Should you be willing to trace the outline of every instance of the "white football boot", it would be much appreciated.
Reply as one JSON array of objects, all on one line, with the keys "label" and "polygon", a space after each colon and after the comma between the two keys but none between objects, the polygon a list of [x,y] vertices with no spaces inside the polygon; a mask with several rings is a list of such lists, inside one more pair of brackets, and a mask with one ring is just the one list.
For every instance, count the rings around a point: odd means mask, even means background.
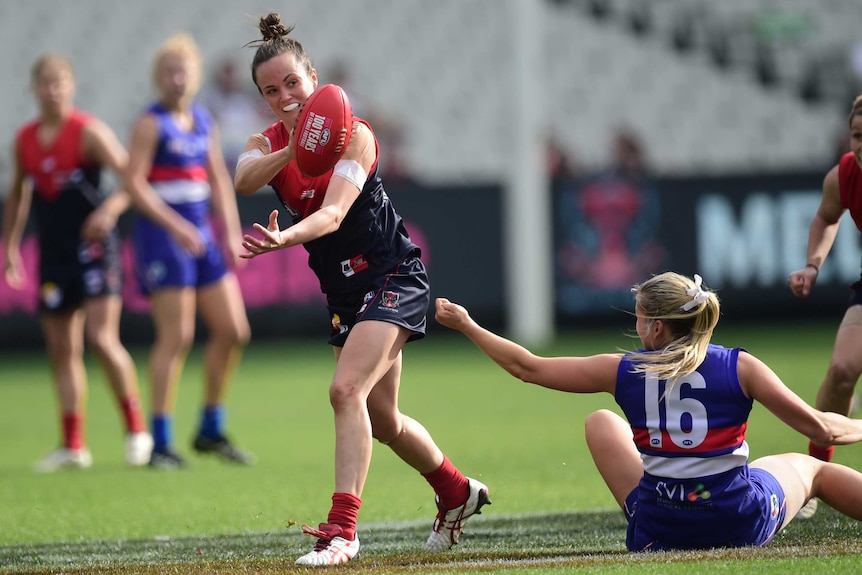
[{"label": "white football boot", "polygon": [[467,477],[469,493],[466,502],[458,507],[449,510],[442,508],[439,496],[435,498],[438,509],[438,513],[433,526],[432,532],[426,543],[425,548],[426,552],[439,552],[447,550],[457,543],[467,519],[473,515],[481,513],[481,507],[487,504],[491,504],[488,487],[479,481]]},{"label": "white football boot", "polygon": [[815,496],[806,502],[800,509],[797,513],[795,519],[810,519],[816,513],[818,506],[818,500]]},{"label": "white football boot", "polygon": [[150,459],[154,443],[151,435],[147,432],[139,432],[137,433],[130,433],[126,436],[125,451],[125,460],[128,465],[133,466],[142,466],[147,465]]},{"label": "white football boot", "polygon": [[295,563],[299,565],[310,566],[327,566],[345,563],[359,557],[360,543],[357,534],[352,542],[341,537],[342,529],[339,525],[321,524],[318,530],[307,525],[302,525],[302,533],[318,537],[317,543],[312,551],[298,558]]},{"label": "white football boot", "polygon": [[61,469],[73,469],[78,468],[82,469],[91,467],[93,460],[90,451],[85,448],[77,449],[71,449],[63,447],[53,451],[43,458],[34,464],[34,471],[41,473],[49,473],[57,471]]}]

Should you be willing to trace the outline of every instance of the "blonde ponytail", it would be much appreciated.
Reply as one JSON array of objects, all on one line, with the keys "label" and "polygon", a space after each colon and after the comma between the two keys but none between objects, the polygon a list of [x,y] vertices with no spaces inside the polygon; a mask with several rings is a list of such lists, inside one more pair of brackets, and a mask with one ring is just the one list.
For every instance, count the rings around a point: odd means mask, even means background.
[{"label": "blonde ponytail", "polygon": [[633,373],[652,373],[662,380],[670,380],[693,372],[703,361],[720,313],[720,304],[716,294],[703,286],[700,276],[695,275],[695,280],[673,272],[664,272],[632,288],[638,310],[649,320],[661,320],[670,330],[672,341],[660,350],[631,353],[630,357],[634,364]]}]

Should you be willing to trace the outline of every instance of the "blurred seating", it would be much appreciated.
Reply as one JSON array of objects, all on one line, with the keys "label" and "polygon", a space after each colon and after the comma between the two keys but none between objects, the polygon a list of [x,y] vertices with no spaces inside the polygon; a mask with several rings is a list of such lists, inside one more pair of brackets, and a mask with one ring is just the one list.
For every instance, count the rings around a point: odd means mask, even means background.
[{"label": "blurred seating", "polygon": [[[615,127],[626,124],[638,133],[658,174],[821,168],[832,158],[835,134],[850,103],[846,93],[837,105],[826,92],[834,87],[829,66],[814,59],[813,53],[830,62],[841,58],[833,51],[850,45],[858,20],[858,0],[756,0],[749,1],[681,0],[551,0],[535,3],[543,12],[545,58],[539,65],[545,83],[542,103],[513,101],[517,79],[511,76],[513,40],[521,31],[507,2],[488,0],[389,1],[299,0],[280,7],[285,23],[297,25],[295,33],[317,63],[347,60],[357,89],[378,109],[388,109],[404,123],[404,161],[417,179],[428,182],[505,181],[512,161],[511,118],[526,106],[539,105],[547,112],[549,133],[586,169],[607,165]],[[79,106],[107,120],[125,141],[132,122],[152,97],[150,77],[153,52],[168,36],[180,29],[193,33],[207,58],[208,77],[223,55],[234,53],[248,63],[254,52],[242,45],[258,37],[257,18],[271,9],[271,1],[155,0],[117,5],[110,1],[14,0],[0,3],[0,77],[6,78],[0,133],[10,143],[16,126],[35,113],[28,90],[30,65],[45,49],[68,53],[77,68]],[[771,35],[782,49],[760,53],[765,63],[772,57],[778,84],[807,79],[809,96],[761,84],[742,63],[756,59],[757,33]],[[772,10],[804,17],[760,21],[760,29],[752,23]],[[794,24],[805,38],[793,39]]]}]

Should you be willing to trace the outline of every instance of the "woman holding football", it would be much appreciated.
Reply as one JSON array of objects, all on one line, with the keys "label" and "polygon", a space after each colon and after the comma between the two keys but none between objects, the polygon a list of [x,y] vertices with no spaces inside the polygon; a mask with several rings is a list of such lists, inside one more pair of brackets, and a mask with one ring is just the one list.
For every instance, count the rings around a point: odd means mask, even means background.
[{"label": "woman holding football", "polygon": [[[227,266],[222,249],[233,256],[232,245],[242,237],[237,205],[219,143],[217,128],[208,112],[193,102],[201,83],[202,61],[194,40],[186,34],[176,34],[163,45],[155,57],[153,76],[160,98],[134,123],[126,181],[140,214],[133,230],[138,280],[143,293],[149,295],[156,336],[150,355],[150,374],[152,386],[152,428],[155,445],[149,463],[151,467],[176,469],[186,462],[174,449],[172,425],[176,387],[188,352],[193,342],[198,309],[210,335],[204,353],[205,388],[199,426],[191,447],[197,452],[213,454],[226,461],[248,464],[253,458],[231,444],[224,432],[224,402],[231,374],[251,333],[237,279]],[[211,208],[221,226],[218,235],[209,220]]]},{"label": "woman holding football", "polygon": [[273,187],[292,220],[292,226],[280,229],[277,209],[271,212],[267,226],[254,224],[261,237],[244,236],[245,258],[302,244],[309,253],[309,263],[327,297],[336,367],[328,392],[335,418],[335,490],[327,520],[316,528],[303,525],[303,531],[318,538],[314,550],[296,560],[299,565],[326,565],[347,562],[359,554],[356,523],[371,457],[373,438],[386,445],[427,480],[435,491],[438,513],[424,549],[443,552],[458,541],[465,520],[489,503],[487,486],[462,474],[445,456],[422,425],[399,411],[398,400],[404,344],[424,337],[430,290],[419,247],[412,242],[384,189],[378,173],[378,145],[369,124],[354,117],[352,136],[342,158],[325,174],[314,178],[301,173],[292,157],[291,132],[301,106],[318,85],[318,75],[302,45],[289,36],[290,31],[273,12],[259,21],[262,39],[252,44],[257,48],[252,65],[252,79],[278,120],[262,133],[252,135],[236,166],[235,187],[240,194],[252,194],[267,184]]},{"label": "woman holding football", "polygon": [[39,234],[39,306],[42,327],[53,372],[61,413],[62,445],[35,464],[38,471],[49,472],[64,468],[87,468],[92,464],[92,455],[86,446],[85,429],[87,382],[84,360],[85,343],[92,348],[104,369],[124,417],[127,432],[125,459],[130,465],[146,465],[152,444],[140,406],[137,373],[133,360],[120,340],[122,270],[120,258],[120,240],[115,226],[118,217],[130,206],[129,196],[121,189],[110,195],[100,185],[104,165],[121,174],[128,156],[112,130],[98,119],[73,107],[75,87],[72,65],[64,55],[47,54],[38,59],[32,69],[32,85],[39,107],[39,117],[19,129],[12,152],[14,173],[11,189],[5,201],[3,235],[6,281],[12,288],[23,288],[26,280],[20,252],[20,242],[32,202]]},{"label": "woman holding football", "polygon": [[745,437],[749,413],[756,399],[791,428],[824,445],[848,444],[862,441],[862,421],[812,408],[791,391],[767,365],[741,348],[726,348],[709,343],[721,311],[716,294],[703,286],[700,276],[687,277],[667,271],[634,287],[636,330],[642,347],[637,351],[580,357],[540,358],[519,345],[494,334],[475,323],[463,307],[441,298],[436,301],[436,321],[463,333],[487,355],[517,379],[568,393],[610,393],[626,418],[606,409],[592,413],[585,422],[586,440],[596,466],[628,519],[627,548],[631,551],[648,551],[766,545],[808,500],[816,496],[848,516],[862,521],[862,474],[850,468],[794,452],[758,458],[749,464]]}]

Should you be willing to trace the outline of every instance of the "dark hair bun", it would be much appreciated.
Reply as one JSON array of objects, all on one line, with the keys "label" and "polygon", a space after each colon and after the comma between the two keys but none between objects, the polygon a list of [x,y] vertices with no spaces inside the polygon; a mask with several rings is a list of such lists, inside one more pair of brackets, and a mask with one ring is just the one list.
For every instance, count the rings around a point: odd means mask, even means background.
[{"label": "dark hair bun", "polygon": [[264,41],[274,41],[286,36],[293,30],[293,27],[287,27],[281,23],[280,15],[277,13],[271,13],[260,19],[259,27]]}]

